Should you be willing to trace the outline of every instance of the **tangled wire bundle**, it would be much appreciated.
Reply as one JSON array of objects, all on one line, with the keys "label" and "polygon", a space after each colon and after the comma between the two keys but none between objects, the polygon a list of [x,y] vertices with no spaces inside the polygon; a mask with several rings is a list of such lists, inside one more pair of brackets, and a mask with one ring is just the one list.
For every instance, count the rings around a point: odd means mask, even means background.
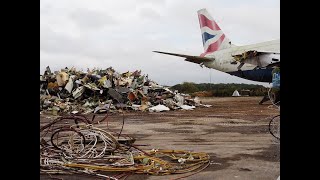
[{"label": "tangled wire bundle", "polygon": [[[180,150],[155,150],[145,151],[141,150],[131,143],[119,143],[119,137],[124,138],[130,142],[134,142],[134,138],[117,133],[108,129],[107,131],[94,126],[94,124],[99,123],[107,119],[107,115],[100,121],[94,122],[94,118],[90,121],[84,116],[76,115],[78,116],[71,116],[61,117],[40,128],[40,171],[50,174],[64,174],[83,173],[103,178],[118,179],[125,178],[134,173],[139,174],[162,175],[187,173],[190,172],[199,172],[208,166],[210,162],[210,158],[208,154],[204,153],[199,153]],[[103,172],[117,172],[121,174],[111,176],[101,174]],[[74,122],[65,126],[65,121]]]}]

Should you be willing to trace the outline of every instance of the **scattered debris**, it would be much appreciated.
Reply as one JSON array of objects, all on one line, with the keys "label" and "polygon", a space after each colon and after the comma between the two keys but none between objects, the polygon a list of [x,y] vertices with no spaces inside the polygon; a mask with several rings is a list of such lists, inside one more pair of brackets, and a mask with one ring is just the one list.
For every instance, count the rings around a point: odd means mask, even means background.
[{"label": "scattered debris", "polygon": [[152,112],[158,112],[167,111],[171,110],[167,107],[163,105],[159,105],[149,108],[149,111]]},{"label": "scattered debris", "polygon": [[196,107],[195,106],[183,105],[182,105],[179,107],[185,110],[192,110]]},{"label": "scattered debris", "polygon": [[240,171],[253,171],[251,169],[247,168],[239,168]]},{"label": "scattered debris", "polygon": [[145,111],[153,111],[157,112],[181,109],[190,110],[194,109],[196,107],[210,107],[210,105],[203,105],[197,97],[193,98],[189,95],[180,93],[177,91],[173,91],[150,80],[147,75],[141,75],[141,71],[118,73],[111,67],[104,69],[88,69],[87,72],[78,71],[74,68],[70,68],[61,69],[61,71],[52,73],[48,65],[43,75],[40,75],[40,111],[50,112],[55,115],[63,113],[75,114],[76,113],[85,114],[98,111],[103,112],[100,108],[103,107],[106,109],[105,105],[110,104],[107,108],[110,112],[125,108],[126,110]]}]

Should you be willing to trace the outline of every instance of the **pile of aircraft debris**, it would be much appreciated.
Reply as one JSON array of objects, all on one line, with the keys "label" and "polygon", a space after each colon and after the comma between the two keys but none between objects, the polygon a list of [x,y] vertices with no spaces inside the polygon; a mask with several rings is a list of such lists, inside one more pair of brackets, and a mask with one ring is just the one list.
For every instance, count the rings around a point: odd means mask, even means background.
[{"label": "pile of aircraft debris", "polygon": [[40,111],[52,112],[55,115],[62,113],[78,113],[87,114],[92,112],[95,113],[106,111],[131,110],[156,112],[174,110],[178,109],[191,110],[197,107],[210,107],[210,105],[205,105],[201,103],[198,97],[193,98],[189,95],[180,93],[177,91],[172,91],[166,87],[160,85],[148,78],[148,75],[141,75],[141,71],[118,73],[111,67],[104,69],[88,69],[87,72],[78,71],[74,68],[66,68],[52,73],[48,65],[43,75],[40,75]]}]

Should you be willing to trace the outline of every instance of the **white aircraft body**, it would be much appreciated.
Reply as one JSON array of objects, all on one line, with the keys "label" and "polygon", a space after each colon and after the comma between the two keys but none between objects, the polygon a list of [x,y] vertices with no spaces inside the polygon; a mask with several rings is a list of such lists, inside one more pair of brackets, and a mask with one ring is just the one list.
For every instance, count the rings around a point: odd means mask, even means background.
[{"label": "white aircraft body", "polygon": [[221,71],[236,76],[246,79],[261,82],[272,82],[272,70],[276,67],[280,67],[280,40],[276,40],[243,46],[238,46],[231,44],[231,42],[225,35],[220,28],[207,11],[205,8],[198,11],[198,15],[202,36],[204,51],[200,56],[192,56],[188,55],[155,51],[154,52],[176,56],[182,57],[186,58],[185,61],[196,63],[203,67],[203,66]]}]

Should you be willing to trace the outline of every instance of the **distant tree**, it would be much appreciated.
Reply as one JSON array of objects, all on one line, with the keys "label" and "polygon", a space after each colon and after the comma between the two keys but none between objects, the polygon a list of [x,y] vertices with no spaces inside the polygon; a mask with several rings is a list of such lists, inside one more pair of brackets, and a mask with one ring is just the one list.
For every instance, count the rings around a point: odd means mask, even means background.
[{"label": "distant tree", "polygon": [[199,90],[196,85],[195,83],[189,82],[185,82],[182,84],[182,88],[181,86],[182,90],[180,91],[187,93],[193,93],[199,91]]},{"label": "distant tree", "polygon": [[210,92],[207,94],[212,94],[215,96],[220,97],[227,96],[231,96],[235,89],[239,91],[243,89],[246,90],[250,90],[250,96],[262,96],[267,92],[267,88],[261,85],[247,84],[234,84],[236,83],[228,84],[221,83],[219,84],[215,84],[203,83],[197,84],[190,82],[183,82],[185,83],[175,85],[170,88],[173,90],[178,90],[179,92],[186,93],[205,92]]}]

